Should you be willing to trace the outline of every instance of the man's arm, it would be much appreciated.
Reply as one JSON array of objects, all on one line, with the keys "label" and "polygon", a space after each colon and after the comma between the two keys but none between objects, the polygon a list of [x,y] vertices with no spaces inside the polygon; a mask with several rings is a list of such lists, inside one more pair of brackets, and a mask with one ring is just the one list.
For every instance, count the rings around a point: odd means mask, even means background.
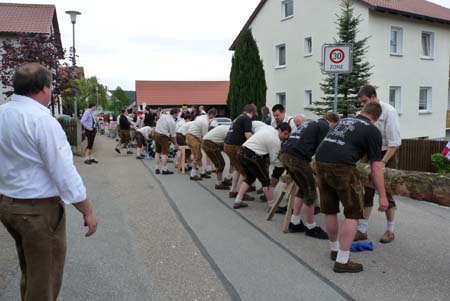
[{"label": "man's arm", "polygon": [[382,161],[371,161],[370,163],[371,169],[371,173],[374,186],[377,191],[379,195],[379,206],[378,210],[382,212],[387,210],[388,208],[388,202],[385,189],[384,178],[384,165]]},{"label": "man's arm", "polygon": [[387,164],[389,161],[394,155],[398,148],[399,147],[388,147],[388,148],[385,155],[384,156],[382,162],[385,164]]},{"label": "man's arm", "polygon": [[93,211],[90,201],[86,199],[81,202],[76,203],[72,203],[74,207],[83,214],[84,224],[84,225],[88,227],[88,232],[84,236],[88,237],[95,233],[97,228],[98,223],[97,218],[94,212]]}]

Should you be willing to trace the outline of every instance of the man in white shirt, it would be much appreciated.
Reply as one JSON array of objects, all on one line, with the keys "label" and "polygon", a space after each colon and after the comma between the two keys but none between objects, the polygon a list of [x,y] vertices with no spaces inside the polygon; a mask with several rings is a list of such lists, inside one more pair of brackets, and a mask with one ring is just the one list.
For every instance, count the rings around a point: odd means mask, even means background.
[{"label": "man in white shirt", "polygon": [[170,138],[177,149],[178,147],[175,132],[176,125],[175,121],[177,117],[178,113],[178,109],[174,108],[170,110],[169,114],[161,114],[157,122],[155,129],[154,137],[155,143],[156,174],[160,174],[160,164],[162,160],[162,175],[169,175],[174,173],[168,170],[167,166],[169,150]]},{"label": "man in white shirt", "polygon": [[141,128],[136,130],[136,134],[135,134],[137,146],[136,147],[136,155],[137,153],[136,159],[143,159],[146,157],[143,153],[143,146],[149,138],[149,137],[153,132],[153,128],[149,126],[145,126]]},{"label": "man in white shirt", "polygon": [[47,108],[51,99],[51,73],[42,65],[35,63],[29,63],[17,68],[13,80],[14,93],[10,102],[0,106],[0,219],[15,241],[22,274],[21,293],[23,300],[56,300],[61,286],[67,246],[66,237],[64,203],[74,205],[83,215],[84,223],[88,228],[87,237],[96,232],[97,220],[90,203],[86,196],[86,189],[73,163],[72,151],[65,134],[60,125]]},{"label": "man in white shirt", "polygon": [[[382,153],[383,157],[382,161],[386,167],[393,168],[398,168],[398,163],[397,150],[401,144],[401,139],[398,114],[395,109],[390,105],[380,101],[377,97],[376,90],[372,85],[367,85],[360,88],[357,97],[363,105],[372,102],[378,103],[381,105],[382,111],[381,115],[375,125],[380,130],[382,138]],[[373,206],[373,201],[375,190],[370,188],[365,188],[364,199],[364,219],[359,220],[358,230],[355,236],[355,241],[368,239],[367,232],[368,222]],[[386,230],[380,240],[381,243],[387,243],[392,242],[395,238],[394,232],[396,204],[391,194],[387,192],[387,195],[389,206],[386,212],[387,226]]]},{"label": "man in white shirt", "polygon": [[241,185],[233,206],[234,210],[249,206],[243,202],[243,197],[252,183],[257,179],[261,182],[264,195],[268,201],[269,206],[273,206],[273,190],[270,184],[269,169],[270,164],[274,164],[276,166],[282,166],[281,162],[278,160],[278,156],[281,146],[281,142],[288,138],[290,133],[290,126],[286,123],[282,123],[278,125],[277,129],[270,127],[264,127],[251,136],[242,146],[239,152],[238,158],[245,172],[245,177],[244,181]]},{"label": "man in white shirt", "polygon": [[[193,157],[191,174],[189,179],[196,181],[200,180],[203,178],[211,178],[206,173],[202,163],[202,155],[201,148],[202,140],[208,131],[209,127],[209,122],[217,115],[217,111],[215,108],[211,108],[206,115],[197,116],[195,120],[191,122],[187,131],[186,136],[186,144],[190,147]],[[197,169],[201,170],[200,171],[200,175],[197,175]]]}]

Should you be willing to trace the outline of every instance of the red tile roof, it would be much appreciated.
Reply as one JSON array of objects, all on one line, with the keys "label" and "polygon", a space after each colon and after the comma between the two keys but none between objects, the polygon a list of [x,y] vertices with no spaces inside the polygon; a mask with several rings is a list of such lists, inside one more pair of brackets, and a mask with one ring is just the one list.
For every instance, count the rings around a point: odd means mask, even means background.
[{"label": "red tile roof", "polygon": [[145,103],[148,105],[180,105],[184,104],[193,105],[226,105],[226,103],[229,87],[229,81],[136,81],[136,100],[138,105]]},{"label": "red tile roof", "polygon": [[41,33],[50,34],[53,22],[56,21],[56,26],[57,28],[56,13],[56,9],[54,5],[21,4],[11,3],[0,3],[0,32],[15,33],[23,32],[24,33]]}]

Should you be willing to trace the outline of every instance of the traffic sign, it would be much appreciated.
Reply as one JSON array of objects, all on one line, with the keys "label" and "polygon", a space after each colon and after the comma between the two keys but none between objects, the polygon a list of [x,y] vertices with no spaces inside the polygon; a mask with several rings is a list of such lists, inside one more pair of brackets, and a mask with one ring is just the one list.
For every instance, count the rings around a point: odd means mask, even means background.
[{"label": "traffic sign", "polygon": [[323,56],[322,63],[322,71],[325,73],[352,73],[352,44],[324,44],[322,51]]}]

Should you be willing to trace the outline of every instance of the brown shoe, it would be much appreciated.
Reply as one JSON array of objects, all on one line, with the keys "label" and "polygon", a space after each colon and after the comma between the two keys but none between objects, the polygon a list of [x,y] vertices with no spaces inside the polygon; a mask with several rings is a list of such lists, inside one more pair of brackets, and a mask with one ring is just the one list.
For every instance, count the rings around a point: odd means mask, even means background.
[{"label": "brown shoe", "polygon": [[223,183],[217,184],[215,185],[215,189],[220,190],[227,190],[229,189],[229,185],[228,187],[225,183],[221,182]]},{"label": "brown shoe", "polygon": [[345,264],[344,264],[336,262],[335,263],[333,270],[334,272],[339,273],[358,273],[364,270],[362,264],[357,263],[355,262],[349,261]]},{"label": "brown shoe", "polygon": [[88,159],[84,161],[84,163],[90,165],[91,163],[92,162]]},{"label": "brown shoe", "polygon": [[380,240],[381,243],[388,243],[392,242],[395,238],[395,236],[393,232],[387,231],[383,234],[383,235]]},{"label": "brown shoe", "polygon": [[229,192],[229,198],[235,198],[238,194],[238,192]]},{"label": "brown shoe", "polygon": [[234,203],[233,208],[236,209],[247,207],[248,207],[248,204],[241,202],[237,202],[239,203]]},{"label": "brown shoe", "polygon": [[245,193],[242,199],[245,201],[254,201],[255,199],[255,198],[246,193],[246,195]]},{"label": "brown shoe", "polygon": [[330,251],[330,258],[332,261],[336,261],[337,256],[338,252],[339,251]]},{"label": "brown shoe", "polygon": [[95,159],[90,159],[91,163],[99,164],[98,163],[100,162]]},{"label": "brown shoe", "polygon": [[368,238],[367,232],[365,233],[363,233],[360,231],[358,229],[355,235],[354,241],[356,241],[367,240]]}]

